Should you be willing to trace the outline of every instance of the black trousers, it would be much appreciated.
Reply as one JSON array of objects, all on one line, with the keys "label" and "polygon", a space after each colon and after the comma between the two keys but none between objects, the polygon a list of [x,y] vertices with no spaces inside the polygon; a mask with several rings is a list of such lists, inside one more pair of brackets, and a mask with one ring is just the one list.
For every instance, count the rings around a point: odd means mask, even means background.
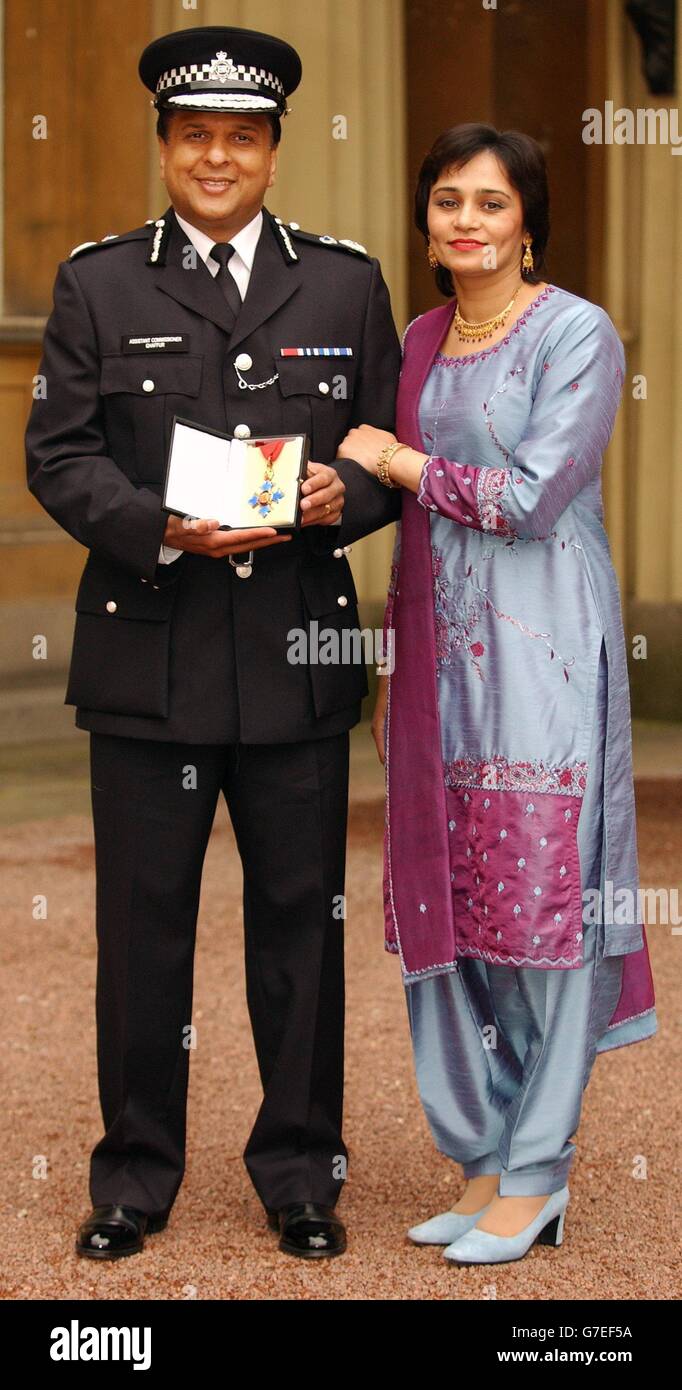
[{"label": "black trousers", "polygon": [[91,1155],[90,1192],[93,1205],[122,1202],[152,1214],[171,1208],[185,1170],[186,1112],[195,938],[203,862],[220,791],[225,796],[243,867],[247,1000],[264,1096],[243,1156],[262,1205],[272,1211],[289,1202],[308,1200],[334,1206],[341,1190],[347,1152],[341,1137],[344,1029],[343,903],[347,815],[349,731],[317,740],[279,745],[195,745],[90,734],[92,803],[95,835],[98,956],[96,998],[99,1091],[105,1131]]}]

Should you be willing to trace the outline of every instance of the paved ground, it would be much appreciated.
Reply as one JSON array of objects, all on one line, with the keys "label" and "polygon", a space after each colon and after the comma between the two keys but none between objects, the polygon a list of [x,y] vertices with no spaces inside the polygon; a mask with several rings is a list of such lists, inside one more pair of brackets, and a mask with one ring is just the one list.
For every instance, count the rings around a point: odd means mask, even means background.
[{"label": "paved ground", "polygon": [[[461,1270],[446,1264],[438,1248],[417,1249],[404,1237],[407,1226],[453,1204],[463,1185],[459,1169],[435,1150],[417,1099],[398,961],[383,951],[381,917],[381,775],[363,730],[355,738],[347,934],[347,1083],[345,1135],[350,1152],[349,1176],[339,1207],[349,1229],[349,1251],[341,1259],[310,1264],[279,1254],[240,1158],[259,1099],[259,1083],[244,1001],[239,866],[226,811],[220,810],[206,862],[199,927],[194,1017],[200,1040],[191,1060],[188,1170],[167,1230],[149,1239],[142,1254],[112,1265],[81,1261],[71,1252],[76,1225],[88,1211],[88,1153],[99,1136],[93,998],[95,972],[93,855],[82,750],[39,749],[23,760],[14,752],[15,788],[1,805],[4,920],[2,955],[4,1175],[0,1229],[0,1296],[5,1298],[294,1299],[675,1299],[682,1290],[677,1163],[681,1117],[682,1024],[678,986],[682,936],[661,925],[648,928],[657,989],[659,1032],[655,1039],[598,1057],[583,1109],[562,1249],[536,1248],[521,1263]],[[637,792],[642,885],[678,885],[682,843],[682,780],[639,780]],[[32,898],[48,894],[48,921],[32,921]],[[638,1154],[646,1158],[646,1180],[631,1176]]]}]

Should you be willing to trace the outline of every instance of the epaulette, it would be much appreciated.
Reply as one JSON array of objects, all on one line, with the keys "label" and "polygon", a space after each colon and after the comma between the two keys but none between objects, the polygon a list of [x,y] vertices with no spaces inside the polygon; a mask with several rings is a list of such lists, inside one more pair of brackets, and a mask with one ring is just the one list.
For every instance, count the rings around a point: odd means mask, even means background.
[{"label": "epaulette", "polygon": [[289,254],[291,260],[298,260],[291,242],[291,235],[298,239],[314,244],[326,246],[351,253],[369,260],[371,256],[363,245],[350,239],[338,239],[328,235],[320,235],[302,230],[296,222],[285,223],[280,217],[273,217],[276,228]]},{"label": "epaulette", "polygon": [[85,253],[108,246],[113,242],[119,242],[146,238],[149,234],[148,225],[141,227],[120,235],[116,234],[108,234],[99,241],[87,241],[73,248],[67,259],[72,259]]}]

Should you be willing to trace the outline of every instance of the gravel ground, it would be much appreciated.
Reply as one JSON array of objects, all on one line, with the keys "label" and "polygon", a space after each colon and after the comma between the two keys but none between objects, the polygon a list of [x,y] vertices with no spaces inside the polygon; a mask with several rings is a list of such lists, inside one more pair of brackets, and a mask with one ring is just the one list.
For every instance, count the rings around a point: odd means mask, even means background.
[{"label": "gravel ground", "polygon": [[[383,807],[374,781],[358,779],[352,801],[349,840],[347,948],[347,1071],[345,1137],[350,1153],[349,1176],[338,1207],[348,1227],[349,1249],[341,1259],[306,1262],[279,1253],[240,1158],[259,1102],[260,1090],[244,997],[239,863],[224,804],[218,814],[206,861],[197,948],[194,1020],[199,1044],[191,1059],[188,1168],[167,1229],[147,1240],[143,1253],[111,1264],[83,1261],[72,1252],[75,1230],[89,1209],[87,1178],[90,1150],[101,1133],[96,1084],[94,1013],[94,879],[91,825],[86,815],[19,823],[3,829],[1,860],[4,873],[3,1018],[12,1020],[3,1045],[5,1118],[0,1296],[6,1299],[483,1299],[677,1299],[682,1291],[676,1158],[680,1130],[682,1039],[678,983],[682,936],[654,924],[648,932],[657,989],[659,1032],[654,1039],[598,1057],[585,1098],[563,1247],[536,1247],[520,1263],[459,1269],[445,1262],[438,1247],[416,1248],[404,1236],[407,1226],[453,1204],[464,1186],[459,1168],[436,1151],[417,1098],[398,960],[382,950],[380,847]],[[637,782],[642,885],[677,884],[682,835],[682,780]],[[32,904],[35,894],[48,896],[48,920],[33,921]],[[631,1176],[639,1155],[646,1159],[646,1179]]]}]

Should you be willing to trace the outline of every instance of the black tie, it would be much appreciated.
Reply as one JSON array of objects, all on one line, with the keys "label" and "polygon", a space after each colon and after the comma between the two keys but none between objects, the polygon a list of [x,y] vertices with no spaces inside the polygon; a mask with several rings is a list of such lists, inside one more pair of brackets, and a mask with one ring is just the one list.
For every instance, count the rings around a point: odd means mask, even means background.
[{"label": "black tie", "polygon": [[225,243],[216,243],[212,248],[210,254],[212,258],[219,262],[220,268],[216,277],[225,298],[234,315],[235,321],[242,307],[242,301],[238,286],[228,267],[228,263],[235,251],[235,247],[230,242]]}]

